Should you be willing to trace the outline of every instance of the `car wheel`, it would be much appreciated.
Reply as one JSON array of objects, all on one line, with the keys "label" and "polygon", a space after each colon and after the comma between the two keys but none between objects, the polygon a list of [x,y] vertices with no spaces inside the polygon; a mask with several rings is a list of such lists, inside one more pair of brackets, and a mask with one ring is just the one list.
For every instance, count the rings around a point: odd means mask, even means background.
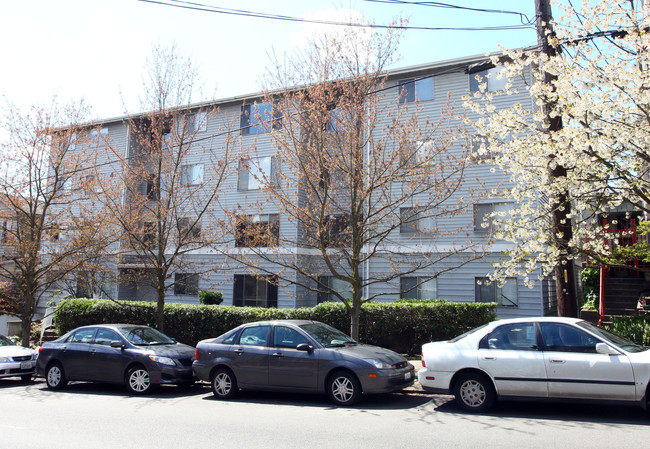
[{"label": "car wheel", "polygon": [[478,373],[468,373],[461,376],[455,384],[454,393],[456,401],[463,410],[471,412],[484,412],[490,409],[495,402],[496,396],[492,383],[485,375]]},{"label": "car wheel", "polygon": [[58,390],[62,389],[66,386],[67,382],[63,368],[61,364],[57,363],[52,363],[54,364],[49,365],[46,372],[46,383],[48,387],[53,390]]},{"label": "car wheel", "polygon": [[361,386],[357,378],[353,374],[343,371],[337,371],[330,376],[327,385],[327,391],[331,402],[338,406],[349,406],[357,403],[361,395]]},{"label": "car wheel", "polygon": [[213,374],[211,381],[211,386],[214,396],[220,399],[229,399],[235,396],[238,392],[238,388],[236,379],[232,371],[226,368],[220,368]]},{"label": "car wheel", "polygon": [[30,374],[28,375],[24,375],[20,376],[22,381],[25,382],[31,382],[32,378],[32,375]]},{"label": "car wheel", "polygon": [[127,374],[126,379],[126,386],[130,393],[135,394],[143,394],[149,392],[152,388],[149,372],[142,366],[137,366],[130,369]]}]

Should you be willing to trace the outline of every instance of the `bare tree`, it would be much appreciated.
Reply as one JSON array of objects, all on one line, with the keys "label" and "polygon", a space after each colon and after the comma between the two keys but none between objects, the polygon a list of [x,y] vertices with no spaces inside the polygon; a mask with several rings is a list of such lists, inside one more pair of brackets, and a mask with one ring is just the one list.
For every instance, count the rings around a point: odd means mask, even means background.
[{"label": "bare tree", "polygon": [[197,73],[189,59],[181,55],[173,48],[155,48],[148,64],[148,78],[144,83],[144,96],[141,107],[149,112],[127,117],[126,122],[129,130],[128,155],[122,148],[109,144],[112,156],[116,161],[115,176],[104,182],[101,197],[120,236],[119,282],[122,286],[153,289],[157,298],[157,325],[160,330],[164,329],[163,314],[166,294],[172,288],[193,295],[200,275],[216,267],[208,264],[201,265],[191,262],[191,254],[214,245],[221,241],[222,227],[217,220],[204,220],[208,213],[215,208],[228,164],[229,138],[219,142],[218,152],[213,148],[214,140],[207,133],[208,125],[213,125],[216,110],[211,107],[190,107],[196,87]]},{"label": "bare tree", "polygon": [[[279,218],[264,220],[241,210],[231,211],[235,232],[236,245],[243,250],[228,253],[254,272],[277,276],[280,281],[296,284],[307,290],[342,301],[351,314],[351,335],[358,339],[360,305],[388,293],[372,292],[371,287],[396,280],[411,273],[427,273],[420,283],[478,257],[475,246],[458,232],[445,226],[444,219],[466,211],[471,199],[460,200],[467,157],[463,149],[449,150],[458,134],[452,120],[451,110],[435,123],[419,119],[421,111],[416,103],[398,104],[396,88],[386,92],[387,67],[394,59],[398,37],[393,31],[381,36],[346,28],[343,32],[315,37],[305,52],[276,63],[267,80],[268,89],[264,103],[251,105],[249,124],[268,125],[276,151],[269,168],[265,168],[254,147],[242,160],[240,172],[256,180],[267,197],[259,211],[268,210],[268,204],[277,205]],[[455,246],[441,250],[436,249],[436,240],[458,234]],[[289,224],[287,233],[278,229],[279,221]],[[381,265],[387,269],[368,268]]]},{"label": "bare tree", "polygon": [[83,140],[80,123],[87,118],[88,109],[83,102],[67,106],[59,104],[54,100],[51,105],[44,107],[33,107],[24,112],[9,104],[2,123],[8,137],[1,147],[2,151],[0,185],[0,248],[0,279],[10,284],[3,291],[5,311],[20,318],[23,346],[29,345],[30,327],[43,296],[60,282],[92,268],[91,256],[107,244],[99,218],[101,211],[95,208],[88,208],[76,199],[75,182],[85,163],[85,156],[77,150],[77,145]]}]

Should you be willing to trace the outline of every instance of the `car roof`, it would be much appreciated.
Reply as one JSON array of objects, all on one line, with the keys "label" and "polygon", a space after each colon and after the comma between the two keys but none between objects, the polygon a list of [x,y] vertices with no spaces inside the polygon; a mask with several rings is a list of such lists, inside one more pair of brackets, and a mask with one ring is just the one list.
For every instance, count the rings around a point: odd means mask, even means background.
[{"label": "car roof", "polygon": [[493,321],[488,324],[495,326],[511,323],[534,322],[553,322],[560,323],[573,324],[584,321],[584,320],[576,318],[564,317],[524,317],[520,318],[501,319]]},{"label": "car roof", "polygon": [[271,325],[290,324],[298,326],[305,324],[313,324],[315,323],[322,324],[321,322],[313,320],[286,319],[280,320],[271,320],[251,322],[242,324],[242,326],[255,325]]}]

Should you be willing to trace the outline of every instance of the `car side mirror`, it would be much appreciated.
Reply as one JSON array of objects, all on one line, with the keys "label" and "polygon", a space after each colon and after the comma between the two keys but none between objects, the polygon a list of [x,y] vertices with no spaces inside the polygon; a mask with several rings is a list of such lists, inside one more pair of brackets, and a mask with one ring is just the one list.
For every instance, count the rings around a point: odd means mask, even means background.
[{"label": "car side mirror", "polygon": [[117,348],[124,349],[125,347],[124,343],[120,341],[111,341],[110,346],[110,347],[115,348]]},{"label": "car side mirror", "polygon": [[313,349],[313,347],[307,344],[303,343],[296,346],[296,349],[300,351],[305,351],[311,353]]},{"label": "car side mirror", "polygon": [[600,354],[610,355],[617,354],[618,354],[618,351],[617,351],[606,343],[597,343],[596,346],[596,352]]}]

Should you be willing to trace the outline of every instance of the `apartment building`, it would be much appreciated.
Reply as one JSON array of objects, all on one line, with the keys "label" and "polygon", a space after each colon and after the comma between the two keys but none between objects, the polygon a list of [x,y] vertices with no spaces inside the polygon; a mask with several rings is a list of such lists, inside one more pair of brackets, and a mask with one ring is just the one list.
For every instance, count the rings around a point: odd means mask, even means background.
[{"label": "apartment building", "polygon": [[[220,290],[224,296],[223,305],[273,307],[307,307],[332,298],[304,276],[277,262],[286,257],[318,274],[318,281],[344,293],[350,286],[331,276],[318,253],[300,246],[313,230],[305,229],[263,190],[263,181],[279,183],[297,173],[287,173],[273,135],[284,127],[282,118],[274,116],[273,105],[256,93],[193,105],[168,118],[169,129],[156,139],[162,145],[176,145],[179,133],[171,132],[182,128],[187,145],[177,168],[179,186],[187,190],[186,216],[175,213],[176,236],[189,238],[187,247],[167,274],[167,302],[198,303],[199,290]],[[463,171],[464,180],[452,196],[465,202],[463,208],[431,224],[424,219],[408,220],[391,230],[387,252],[407,263],[419,258],[436,259],[436,264],[421,264],[422,269],[409,269],[385,282],[366,283],[364,297],[376,296],[375,301],[393,301],[399,298],[434,298],[464,302],[497,302],[499,317],[536,316],[554,313],[556,307],[552,280],[546,280],[529,289],[519,277],[508,278],[503,287],[485,282],[492,263],[502,258],[508,244],[490,239],[493,225],[483,220],[492,213],[506,210],[513,205],[512,199],[491,197],[485,193],[506,188],[508,179],[489,163],[490,148],[486,153],[469,159]],[[474,136],[461,117],[473,118],[463,107],[463,98],[479,87],[476,77],[496,71],[485,56],[474,56],[390,70],[378,104],[380,112],[388,112],[410,107],[422,122],[443,121],[445,112],[454,107],[453,118],[446,123],[459,134],[448,146],[449,153],[463,155],[481,142],[480,136]],[[154,167],[146,160],[150,140],[142,141],[143,129],[151,125],[152,116],[144,114],[105,120],[90,126],[95,138],[86,143],[94,170],[81,175],[80,182],[91,183],[99,178],[119,185],[124,165],[110,163],[117,158],[146,168],[135,188],[112,190],[113,200],[127,210],[132,203],[156,205],[170,193],[163,184],[171,180],[147,175]],[[157,290],[146,278],[152,273],[146,258],[130,250],[125,238],[116,243],[118,256],[113,259],[114,281],[104,289],[107,296],[123,300],[156,300]],[[399,271],[399,259],[379,256],[363,263],[361,276],[379,278],[378,274]],[[141,217],[133,222],[139,229],[140,243],[154,244],[156,221]],[[520,94],[502,98],[504,107],[517,102],[533,107],[523,88]],[[399,207],[399,214],[409,217],[417,213],[417,197],[411,206]],[[501,90],[503,81],[492,77],[487,80],[487,90]],[[330,223],[332,235],[343,229],[334,217]],[[301,190],[295,189],[295,202],[304,201]],[[217,236],[224,223],[236,224]],[[436,228],[435,245],[431,233],[423,230]],[[172,239],[164,243],[167,252],[174,244]],[[201,198],[213,199],[207,208]]]}]

